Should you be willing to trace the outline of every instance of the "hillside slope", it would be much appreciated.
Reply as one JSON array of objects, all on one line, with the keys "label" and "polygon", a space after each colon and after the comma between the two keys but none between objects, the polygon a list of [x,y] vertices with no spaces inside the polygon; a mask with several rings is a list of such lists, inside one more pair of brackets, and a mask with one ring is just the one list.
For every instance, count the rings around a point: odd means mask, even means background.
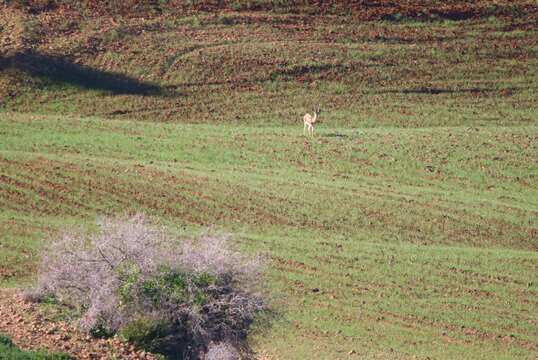
[{"label": "hillside slope", "polygon": [[[1,109],[69,114],[97,115],[105,117],[193,123],[294,124],[302,114],[320,102],[332,126],[396,126],[505,125],[534,123],[538,61],[537,6],[533,1],[508,2],[486,11],[486,3],[458,1],[425,6],[419,1],[403,2],[397,6],[379,1],[376,6],[360,6],[351,15],[315,14],[315,6],[293,13],[278,11],[237,11],[207,12],[170,8],[154,12],[131,11],[125,15],[105,12],[107,2],[103,1],[100,7],[77,9],[72,6],[44,7],[32,11],[13,8],[3,13],[2,50],[0,61],[2,89]],[[463,7],[475,16],[463,21],[418,15],[452,10]]]},{"label": "hillside slope", "polygon": [[[0,285],[21,287],[33,279],[43,246],[67,226],[88,226],[98,216],[141,211],[187,236],[207,231],[231,233],[239,250],[262,255],[267,261],[266,275],[259,283],[274,312],[258,322],[250,341],[255,351],[274,359],[536,359],[538,331],[538,163],[538,33],[535,1],[437,1],[351,1],[346,9],[337,2],[293,2],[257,1],[199,1],[196,6],[179,6],[182,2],[143,2],[143,6],[110,7],[113,2],[34,1],[2,3],[0,18]],[[302,137],[301,116],[319,103],[324,111],[314,139]]]}]

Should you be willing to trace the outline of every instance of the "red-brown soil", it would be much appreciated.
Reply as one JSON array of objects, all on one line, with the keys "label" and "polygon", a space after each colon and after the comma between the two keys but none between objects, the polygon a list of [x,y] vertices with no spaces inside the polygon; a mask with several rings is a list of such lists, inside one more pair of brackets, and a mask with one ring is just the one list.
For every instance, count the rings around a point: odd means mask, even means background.
[{"label": "red-brown soil", "polygon": [[103,339],[93,338],[79,332],[75,325],[62,321],[56,322],[47,318],[36,304],[30,303],[24,300],[22,295],[19,291],[11,289],[1,289],[0,294],[0,333],[9,336],[18,347],[25,350],[45,350],[53,352],[62,352],[67,353],[78,359],[110,359],[151,360],[158,359],[154,356],[141,350],[136,350],[133,346],[117,338]]}]

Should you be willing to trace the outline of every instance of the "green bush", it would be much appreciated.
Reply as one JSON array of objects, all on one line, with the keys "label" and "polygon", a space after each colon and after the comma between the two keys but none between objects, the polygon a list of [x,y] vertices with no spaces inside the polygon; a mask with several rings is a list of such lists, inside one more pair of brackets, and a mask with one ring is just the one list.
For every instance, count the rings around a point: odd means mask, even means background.
[{"label": "green bush", "polygon": [[9,337],[0,334],[0,360],[73,360],[73,358],[66,354],[42,352],[23,351],[17,348],[13,343]]},{"label": "green bush", "polygon": [[11,339],[8,337],[4,335],[0,335],[0,346],[9,347],[13,347],[14,345]]},{"label": "green bush", "polygon": [[205,273],[197,274],[191,274],[163,267],[158,273],[153,276],[141,279],[141,271],[134,263],[127,266],[123,266],[118,274],[123,280],[123,284],[119,290],[119,295],[121,304],[127,306],[138,298],[141,298],[155,305],[165,302],[180,303],[202,306],[206,303],[209,295],[208,290],[209,287],[218,285],[218,279],[210,274]]},{"label": "green bush", "polygon": [[[142,278],[140,269],[133,264],[122,268],[119,275],[124,279],[123,285],[119,290],[120,302],[125,308],[141,303],[146,304],[148,309],[152,309],[156,313],[162,304],[174,304],[188,308],[190,312],[194,313],[198,311],[211,300],[211,287],[218,285],[219,281],[215,276],[206,273],[196,274],[191,274],[163,267],[152,276]],[[182,354],[192,340],[189,340],[188,331],[189,322],[186,317],[183,321],[162,320],[166,318],[161,313],[159,320],[143,317],[131,321],[120,328],[120,335],[130,342],[145,350],[169,355]]]},{"label": "green bush", "polygon": [[141,318],[142,319],[134,320],[123,327],[120,333],[126,340],[133,343],[139,347],[151,351],[159,350],[161,339],[169,335],[170,331],[169,327],[165,322],[153,319]]}]

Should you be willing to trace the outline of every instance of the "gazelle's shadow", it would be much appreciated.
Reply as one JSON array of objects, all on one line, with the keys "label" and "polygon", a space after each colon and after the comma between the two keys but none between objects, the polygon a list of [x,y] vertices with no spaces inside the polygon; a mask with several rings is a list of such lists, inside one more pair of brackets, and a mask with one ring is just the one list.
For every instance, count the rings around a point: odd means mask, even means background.
[{"label": "gazelle's shadow", "polygon": [[339,133],[334,132],[323,135],[324,137],[339,138],[346,139],[351,137],[350,135]]}]

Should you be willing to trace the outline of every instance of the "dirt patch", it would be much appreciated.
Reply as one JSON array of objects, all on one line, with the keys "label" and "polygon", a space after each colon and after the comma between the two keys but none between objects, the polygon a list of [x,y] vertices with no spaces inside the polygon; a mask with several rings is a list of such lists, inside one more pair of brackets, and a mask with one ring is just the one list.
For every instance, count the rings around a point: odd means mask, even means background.
[{"label": "dirt patch", "polygon": [[0,5],[0,56],[11,51],[23,48],[25,43],[24,38],[24,33],[25,31],[23,23],[25,18],[24,14],[20,11],[4,5]]},{"label": "dirt patch", "polygon": [[25,301],[19,291],[2,289],[0,293],[0,333],[5,334],[12,338],[15,344],[23,350],[47,350],[53,352],[65,352],[79,359],[136,359],[153,360],[158,358],[144,351],[137,350],[131,345],[116,338],[106,339],[96,339],[80,333],[74,325],[66,322],[55,322],[46,318],[36,305]]}]

